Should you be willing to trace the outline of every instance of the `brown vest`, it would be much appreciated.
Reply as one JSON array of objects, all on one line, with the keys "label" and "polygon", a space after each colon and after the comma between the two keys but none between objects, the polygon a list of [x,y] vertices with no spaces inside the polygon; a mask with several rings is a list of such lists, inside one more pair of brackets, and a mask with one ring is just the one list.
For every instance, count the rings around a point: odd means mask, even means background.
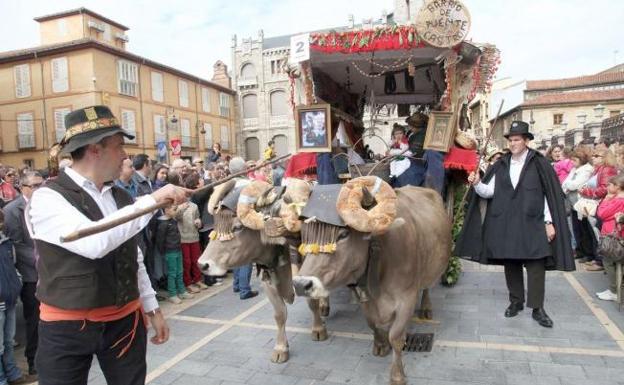
[{"label": "brown vest", "polygon": [[[71,252],[64,248],[39,240],[35,240],[39,256],[37,267],[39,274],[39,281],[36,294],[39,300],[43,303],[67,310],[90,309],[108,306],[123,306],[139,297],[137,278],[138,265],[137,260],[137,242],[134,236],[102,258],[93,260]],[[45,186],[59,193],[73,206],[94,222],[104,217],[95,200],[62,171],[57,179],[49,182]],[[112,186],[112,193],[118,209],[133,204],[133,198],[121,188]],[[56,220],[62,221],[63,217]]]}]

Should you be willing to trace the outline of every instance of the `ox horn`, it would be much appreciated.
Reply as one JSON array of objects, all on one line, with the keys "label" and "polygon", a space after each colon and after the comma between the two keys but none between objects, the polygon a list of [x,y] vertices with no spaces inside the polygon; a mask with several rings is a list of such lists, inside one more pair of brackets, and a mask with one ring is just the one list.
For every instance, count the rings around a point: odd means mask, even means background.
[{"label": "ox horn", "polygon": [[[353,179],[347,182],[340,190],[336,206],[339,215],[348,226],[358,231],[367,233],[380,234],[386,232],[393,222],[396,217],[397,213],[396,203],[397,197],[395,192],[390,185],[379,178],[374,176],[365,176]],[[369,210],[365,210],[363,206],[370,206],[375,200],[378,204]]]},{"label": "ox horn", "polygon": [[242,189],[237,205],[237,215],[243,225],[253,230],[260,230],[264,228],[264,219],[263,215],[255,210],[256,205],[258,201],[271,187],[269,183],[257,180],[250,183]]}]

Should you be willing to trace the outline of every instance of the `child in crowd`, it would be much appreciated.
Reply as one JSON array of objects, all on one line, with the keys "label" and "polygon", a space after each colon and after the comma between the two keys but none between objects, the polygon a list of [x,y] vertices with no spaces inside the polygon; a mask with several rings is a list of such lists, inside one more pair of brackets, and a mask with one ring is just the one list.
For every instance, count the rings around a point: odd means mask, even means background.
[{"label": "child in crowd", "polygon": [[[616,232],[620,237],[624,236],[624,232],[621,225],[616,224],[616,218],[624,212],[624,175],[620,174],[610,179],[607,186],[607,195],[600,203],[597,209],[597,216],[602,222],[601,237]],[[606,271],[609,282],[609,288],[602,292],[596,293],[597,298],[608,301],[617,301],[616,288],[616,271],[615,262],[607,256],[603,256],[603,266]]]},{"label": "child in crowd", "polygon": [[12,243],[2,231],[4,220],[4,216],[0,210],[0,385],[4,385],[21,383],[25,383],[20,370],[17,366],[14,355],[14,347],[13,343],[16,329],[16,311],[17,297],[19,296],[22,285],[14,265],[15,262]]},{"label": "child in crowd", "polygon": [[388,152],[388,156],[394,156],[403,153],[402,156],[396,158],[390,162],[390,175],[393,180],[398,177],[410,167],[410,161],[407,157],[412,155],[410,151],[402,152],[408,149],[409,146],[407,137],[406,137],[404,128],[397,124],[394,127],[392,133],[392,143]]},{"label": "child in crowd", "polygon": [[156,234],[156,246],[159,252],[165,256],[168,271],[167,278],[167,288],[169,295],[168,300],[175,304],[180,304],[182,299],[192,299],[194,296],[186,290],[183,280],[183,268],[181,248],[181,235],[179,230],[177,221],[174,219],[177,215],[177,206],[171,206],[164,209],[164,215],[158,218]]},{"label": "child in crowd", "polygon": [[[181,237],[181,244],[183,263],[183,278],[184,284],[190,293],[196,293],[209,287],[202,282],[202,275],[197,264],[200,254],[201,254],[198,229],[202,227],[198,206],[194,203],[189,201],[179,206],[176,216],[178,223],[178,227]],[[192,173],[185,179],[184,183],[186,188],[194,190],[200,186],[200,177],[198,173]]]}]

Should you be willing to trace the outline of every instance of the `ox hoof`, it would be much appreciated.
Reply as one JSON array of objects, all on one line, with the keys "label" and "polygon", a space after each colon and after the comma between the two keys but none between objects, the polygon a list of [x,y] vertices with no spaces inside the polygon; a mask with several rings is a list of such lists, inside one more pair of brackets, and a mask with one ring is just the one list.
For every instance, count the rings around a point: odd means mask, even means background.
[{"label": "ox hoof", "polygon": [[272,353],[271,358],[271,362],[276,363],[284,363],[289,360],[289,351],[275,350]]},{"label": "ox hoof", "polygon": [[328,336],[328,334],[326,328],[321,328],[323,329],[313,330],[312,331],[312,340],[315,341],[323,341],[327,340]]},{"label": "ox hoof", "polygon": [[372,353],[374,356],[383,357],[387,356],[390,352],[391,348],[389,344],[378,344],[374,343]]},{"label": "ox hoof", "polygon": [[405,378],[400,378],[402,379],[391,379],[390,381],[390,385],[406,385],[407,383],[407,382]]},{"label": "ox hoof", "polygon": [[432,309],[420,309],[419,314],[419,318],[427,320],[433,320]]}]

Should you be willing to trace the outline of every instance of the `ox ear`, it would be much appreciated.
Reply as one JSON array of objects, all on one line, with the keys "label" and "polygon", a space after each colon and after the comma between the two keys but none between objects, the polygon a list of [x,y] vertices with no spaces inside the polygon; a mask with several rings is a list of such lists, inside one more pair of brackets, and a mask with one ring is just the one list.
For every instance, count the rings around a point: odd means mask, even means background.
[{"label": "ox ear", "polygon": [[375,202],[375,200],[373,196],[366,186],[363,186],[362,189],[363,196],[361,204],[364,208],[372,206]]},{"label": "ox ear", "polygon": [[387,231],[394,231],[399,228],[403,226],[406,223],[404,219],[400,217],[397,217],[389,227]]}]

